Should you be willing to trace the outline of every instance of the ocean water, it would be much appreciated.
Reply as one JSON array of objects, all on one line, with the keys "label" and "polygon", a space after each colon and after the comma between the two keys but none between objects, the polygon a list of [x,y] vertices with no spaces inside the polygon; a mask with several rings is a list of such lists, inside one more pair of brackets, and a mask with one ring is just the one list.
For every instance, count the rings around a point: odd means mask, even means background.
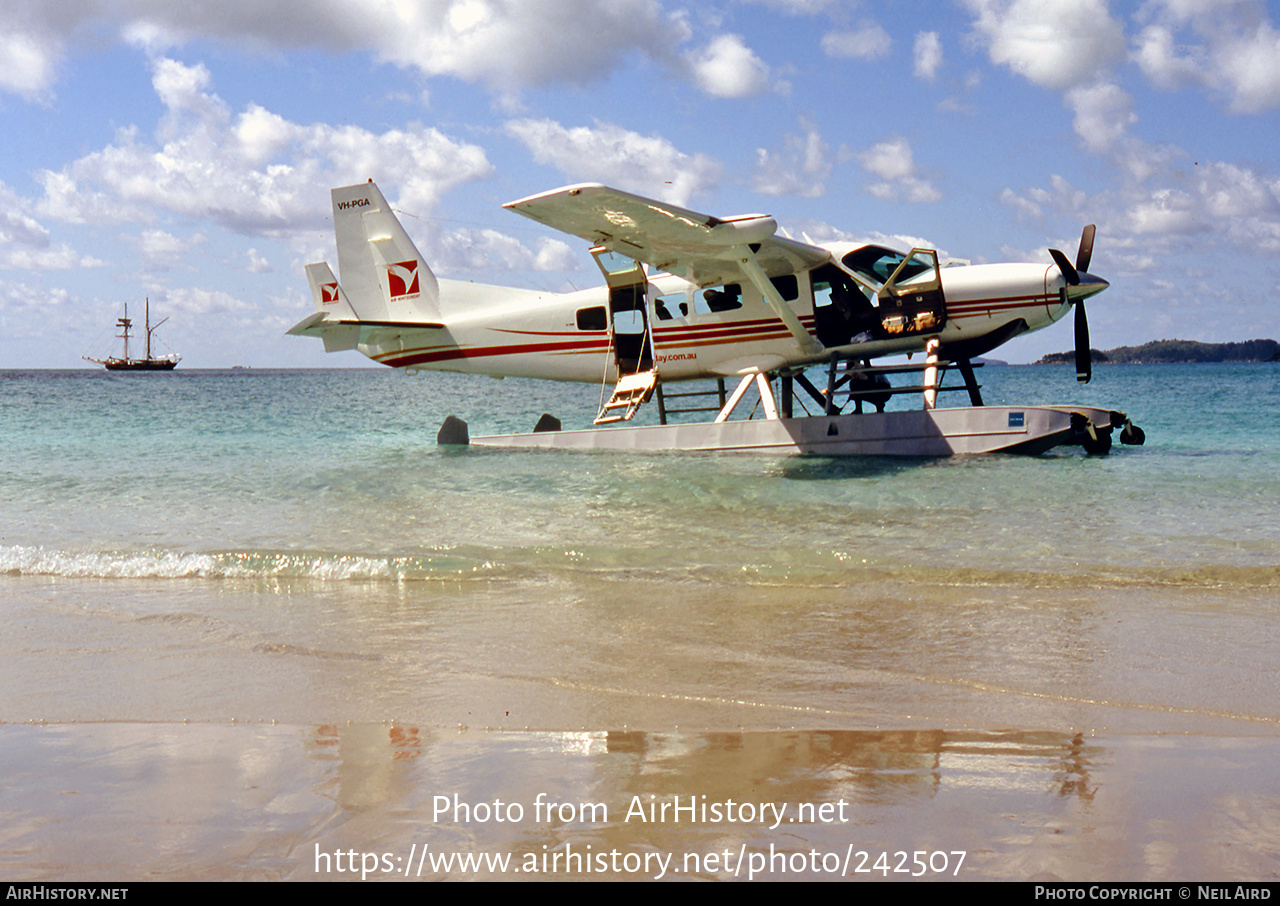
[{"label": "ocean water", "polygon": [[[651,852],[747,847],[967,850],[960,878],[1184,877],[1226,864],[1238,878],[1280,874],[1280,782],[1266,768],[1280,749],[1280,365],[1098,366],[1093,384],[1080,388],[1067,367],[986,367],[980,374],[988,404],[1074,403],[1122,410],[1146,431],[1147,444],[1089,458],[1079,452],[925,460],[438,449],[434,434],[447,414],[467,418],[473,434],[527,430],[545,410],[573,428],[590,424],[601,389],[440,374],[411,377],[385,371],[0,372],[0,749],[12,782],[0,796],[0,865],[9,877],[350,877],[316,855],[344,849],[407,855],[412,842],[486,853]],[[632,795],[740,798],[744,793],[778,800],[859,804],[855,817],[779,829],[767,822],[639,824],[620,819]],[[612,821],[542,819],[531,811],[537,793],[615,802]],[[519,822],[480,821],[474,813],[433,813],[440,792],[474,805],[500,795],[529,809]],[[813,860],[804,870],[776,863],[762,877],[829,877]],[[504,871],[439,870],[432,877],[506,877]],[[697,876],[742,877],[698,862]]]}]

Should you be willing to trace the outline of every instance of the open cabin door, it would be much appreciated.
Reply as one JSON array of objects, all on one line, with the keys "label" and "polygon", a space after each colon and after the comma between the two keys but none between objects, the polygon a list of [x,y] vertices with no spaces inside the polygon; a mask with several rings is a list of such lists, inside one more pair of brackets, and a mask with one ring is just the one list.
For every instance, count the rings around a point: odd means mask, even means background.
[{"label": "open cabin door", "polygon": [[942,329],[946,319],[946,311],[936,250],[916,248],[900,263],[877,293],[878,311],[883,331],[890,336],[931,333]]},{"label": "open cabin door", "polygon": [[609,289],[609,331],[619,378],[653,369],[653,356],[646,307],[648,284],[642,265],[628,256],[596,247],[591,252],[604,275]]},{"label": "open cabin door", "polygon": [[647,311],[648,283],[642,265],[629,257],[601,248],[593,248],[592,254],[605,277],[609,290],[609,333],[615,359],[617,383],[611,398],[603,404],[594,424],[630,420],[642,404],[650,399],[657,385]]}]

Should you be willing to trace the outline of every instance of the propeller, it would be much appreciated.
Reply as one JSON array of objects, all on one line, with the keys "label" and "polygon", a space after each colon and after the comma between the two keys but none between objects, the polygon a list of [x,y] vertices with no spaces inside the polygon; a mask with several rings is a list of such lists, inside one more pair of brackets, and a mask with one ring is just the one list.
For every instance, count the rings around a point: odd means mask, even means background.
[{"label": "propeller", "polygon": [[1087,319],[1083,300],[1078,300],[1076,304],[1075,317],[1075,354],[1077,373],[1077,381],[1081,383],[1088,383],[1091,379],[1091,352]]},{"label": "propeller", "polygon": [[1076,271],[1087,273],[1091,260],[1096,229],[1096,225],[1091,224],[1084,226],[1075,264]]},{"label": "propeller", "polygon": [[[1074,267],[1060,250],[1050,248],[1049,252],[1069,286],[1078,286],[1080,282],[1080,272],[1087,272],[1092,256],[1096,225],[1090,223],[1083,230]],[[1087,317],[1083,300],[1078,298],[1075,302],[1075,354],[1078,383],[1088,383],[1091,379],[1091,355]],[[1065,287],[1060,291],[1064,304],[1068,301],[1068,293]]]}]

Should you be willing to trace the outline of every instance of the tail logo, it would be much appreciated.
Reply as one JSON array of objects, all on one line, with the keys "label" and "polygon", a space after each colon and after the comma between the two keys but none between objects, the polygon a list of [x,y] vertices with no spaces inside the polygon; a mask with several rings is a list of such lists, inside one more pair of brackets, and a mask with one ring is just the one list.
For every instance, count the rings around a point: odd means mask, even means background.
[{"label": "tail logo", "polygon": [[336,304],[339,298],[338,289],[338,283],[334,282],[332,283],[321,284],[321,299],[322,303],[327,305]]},{"label": "tail logo", "polygon": [[417,295],[419,291],[419,285],[417,269],[418,265],[418,260],[412,260],[394,264],[387,265],[389,296],[394,299]]}]

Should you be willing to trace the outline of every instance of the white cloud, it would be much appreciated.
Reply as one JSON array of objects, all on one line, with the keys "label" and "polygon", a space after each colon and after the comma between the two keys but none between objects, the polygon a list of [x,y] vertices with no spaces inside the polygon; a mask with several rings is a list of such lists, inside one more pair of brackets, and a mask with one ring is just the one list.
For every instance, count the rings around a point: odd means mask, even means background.
[{"label": "white cloud", "polygon": [[[30,309],[35,310],[47,315],[49,308],[59,308],[69,305],[71,295],[62,287],[36,287],[22,283],[0,283],[0,311]],[[34,321],[25,318],[15,322],[29,325],[39,325],[39,318]]]},{"label": "white cloud", "polygon": [[580,266],[579,253],[562,240],[547,238],[539,239],[536,249],[530,249],[513,237],[494,229],[463,229],[440,238],[440,261],[432,265],[442,273],[462,271],[521,270],[542,272],[578,270]]},{"label": "white cloud", "polygon": [[246,253],[248,260],[247,271],[254,274],[269,273],[273,271],[273,268],[268,260],[261,255],[256,248],[249,248]]},{"label": "white cloud", "polygon": [[864,169],[880,180],[868,185],[868,191],[877,198],[888,201],[903,199],[914,202],[934,202],[940,200],[941,195],[929,182],[918,177],[912,147],[904,138],[894,137],[875,145],[858,156]]},{"label": "white cloud", "polygon": [[388,3],[376,4],[377,51],[387,60],[434,75],[445,74],[485,83],[503,92],[514,86],[591,81],[618,67],[627,53],[635,50],[656,59],[666,59],[668,47],[688,36],[680,20],[666,16],[654,0],[521,0],[512,3],[499,0],[436,0],[418,4]]},{"label": "white cloud", "polygon": [[1232,91],[1231,110],[1241,113],[1258,113],[1280,106],[1280,32],[1264,21],[1250,34],[1243,34],[1221,46],[1214,55],[1214,60],[1221,75]]},{"label": "white cloud", "polygon": [[1203,81],[1204,75],[1192,55],[1197,48],[1184,47],[1180,48],[1175,45],[1173,31],[1167,27],[1153,25],[1144,28],[1137,38],[1133,58],[1146,77],[1156,86],[1164,89],[1173,90],[1193,82]]},{"label": "white cloud", "polygon": [[0,25],[0,90],[15,93],[29,100],[38,100],[44,97],[55,81],[57,66],[63,55],[62,42],[54,37]]},{"label": "white cloud", "polygon": [[908,142],[901,138],[894,138],[878,144],[874,146],[860,156],[864,168],[874,175],[888,181],[901,180],[910,177],[914,172],[913,152]]},{"label": "white cloud", "polygon": [[1025,196],[1019,196],[1010,189],[1005,189],[1001,196],[1001,201],[1010,205],[1022,213],[1038,217],[1045,209],[1072,222],[1088,216],[1097,208],[1099,201],[1071,185],[1065,178],[1058,174],[1052,174],[1049,181],[1050,185],[1048,189],[1038,187],[1028,190]]},{"label": "white cloud", "polygon": [[885,57],[891,52],[892,40],[888,33],[878,23],[867,23],[858,29],[832,32],[825,34],[821,41],[822,50],[830,57],[849,58],[870,61]]},{"label": "white cloud", "polygon": [[11,270],[22,270],[34,272],[63,271],[86,267],[101,266],[102,262],[96,259],[83,257],[67,244],[50,244],[43,247],[0,247],[0,269]]},{"label": "white cloud", "polygon": [[1097,80],[1125,56],[1125,40],[1122,26],[1110,16],[1105,0],[965,0],[966,5],[975,15],[974,32],[986,45],[992,63],[1004,65],[1041,87],[1061,91]]},{"label": "white cloud", "polygon": [[1272,24],[1267,7],[1252,0],[1162,0],[1144,8],[1156,20],[1140,32],[1132,56],[1144,74],[1156,86],[1170,91],[1197,82],[1227,99],[1231,112],[1251,114],[1280,107],[1280,31]]},{"label": "white cloud", "polygon": [[1207,162],[1202,166],[1197,166],[1196,192],[1202,200],[1206,211],[1210,216],[1224,218],[1239,218],[1261,216],[1276,218],[1280,213],[1280,179],[1264,175],[1240,166],[1221,162]]},{"label": "white cloud", "polygon": [[[1006,66],[1038,86],[1063,93],[1063,101],[1073,113],[1073,127],[1089,152],[1102,153],[1114,148],[1135,121],[1132,97],[1112,80],[1112,71],[1125,55],[1125,39],[1122,25],[1111,17],[1106,0],[964,0],[975,16],[974,33],[986,46],[991,61]],[[1154,59],[1162,53],[1158,35],[1152,34],[1148,56]]]},{"label": "white cloud", "polygon": [[706,47],[687,55],[686,59],[694,75],[695,81],[702,90],[713,97],[728,98],[751,97],[762,93],[769,88],[768,68],[758,56],[748,47],[739,35],[723,35],[714,39]]},{"label": "white cloud", "polygon": [[165,270],[182,264],[190,250],[204,241],[204,237],[200,234],[190,237],[179,237],[161,229],[147,229],[142,232],[137,241],[138,249],[150,270]]},{"label": "white cloud", "polygon": [[247,164],[254,166],[262,166],[288,150],[290,144],[303,135],[304,129],[255,104],[251,104],[237,119],[231,131]]},{"label": "white cloud", "polygon": [[346,0],[223,0],[216,3],[175,3],[170,0],[8,0],[0,33],[0,88],[30,97],[51,89],[66,43],[82,34],[114,31],[137,46],[158,54],[195,40],[223,40],[262,52],[287,47],[315,47],[336,53],[369,51],[381,60],[431,76],[444,75],[482,83],[501,93],[517,92],[526,87],[564,82],[585,83],[608,75],[634,53],[665,63],[672,62],[671,49],[690,37],[681,15],[667,15],[656,0],[368,0],[356,9]]},{"label": "white cloud", "polygon": [[254,105],[234,119],[223,101],[207,91],[212,80],[204,66],[189,67],[163,58],[155,62],[153,85],[168,109],[156,145],[141,140],[135,129],[121,130],[113,144],[75,160],[57,172],[45,171],[39,176],[46,193],[39,209],[47,216],[78,223],[104,223],[145,219],[150,211],[161,210],[213,221],[230,230],[247,234],[266,234],[320,226],[329,211],[329,199],[321,187],[356,182],[375,175],[383,185],[399,190],[398,203],[411,210],[427,211],[453,186],[488,175],[491,168],[481,147],[455,141],[437,130],[416,125],[376,134],[354,126],[298,125]]},{"label": "white cloud", "polygon": [[1101,153],[1113,147],[1125,134],[1128,127],[1138,120],[1133,111],[1133,99],[1128,93],[1114,84],[1103,82],[1070,89],[1065,96],[1065,101],[1075,114],[1073,124],[1075,131],[1083,140],[1087,149],[1095,153]]},{"label": "white cloud", "polygon": [[779,9],[787,13],[797,15],[812,15],[825,12],[846,3],[848,0],[747,0],[751,2],[765,6]]},{"label": "white cloud", "polygon": [[23,349],[36,351],[34,367],[46,367],[51,355],[56,353],[51,344],[61,348],[69,345],[68,338],[84,331],[84,314],[82,306],[73,304],[73,297],[64,287],[46,285],[41,282],[34,284],[0,281],[0,342],[6,350],[6,364],[12,361],[12,354],[20,354]]},{"label": "white cloud", "polygon": [[1043,211],[1040,205],[1034,199],[1021,197],[1010,188],[1005,188],[1000,195],[1000,200],[1025,216],[1035,219],[1040,219],[1043,215]]},{"label": "white cloud", "polygon": [[187,66],[173,59],[159,58],[154,62],[152,83],[157,95],[166,108],[172,111],[186,110],[204,116],[225,116],[225,106],[214,97],[204,92],[212,82],[210,71],[202,64]]},{"label": "white cloud", "polygon": [[51,232],[28,212],[29,204],[0,182],[0,270],[51,271],[97,266],[102,263],[95,259],[83,257],[66,244],[52,242]]},{"label": "white cloud", "polygon": [[1194,197],[1183,191],[1165,188],[1155,191],[1149,198],[1132,205],[1127,209],[1125,227],[1136,234],[1155,234],[1162,235],[1201,232],[1208,228],[1208,224],[1201,219]]},{"label": "white cloud", "polygon": [[1145,165],[1124,168],[1128,179],[1108,191],[1089,195],[1055,174],[1048,188],[1032,188],[1020,194],[1005,188],[1000,200],[1022,214],[1036,217],[1053,215],[1054,222],[1098,222],[1102,253],[1134,273],[1152,268],[1154,261],[1169,262],[1202,256],[1202,233],[1213,233],[1248,255],[1273,256],[1280,251],[1280,178],[1234,164],[1203,160],[1188,167],[1185,152],[1166,146],[1146,146],[1134,139],[1125,139],[1122,156],[1142,157]]},{"label": "white cloud", "polygon": [[169,290],[159,297],[165,309],[193,316],[252,311],[256,307],[241,299],[219,290],[211,290],[193,287],[183,287]]},{"label": "white cloud", "polygon": [[543,238],[539,240],[533,263],[533,269],[540,271],[565,271],[578,269],[579,259],[577,252],[566,243],[559,240]]},{"label": "white cloud", "polygon": [[50,240],[49,231],[34,218],[23,210],[24,202],[6,186],[0,183],[0,246],[9,246],[42,247],[47,246]]},{"label": "white cloud", "polygon": [[529,149],[537,162],[554,166],[574,181],[595,180],[681,205],[687,205],[694,196],[713,187],[719,178],[720,166],[707,155],[682,153],[664,138],[654,135],[646,136],[612,124],[597,122],[594,127],[567,127],[548,119],[520,119],[507,122],[506,131]]},{"label": "white cloud", "polygon": [[783,149],[779,152],[772,152],[766,149],[757,149],[758,170],[752,185],[756,192],[770,196],[795,195],[802,197],[818,197],[825,194],[825,181],[830,175],[833,164],[830,149],[814,125],[806,120],[800,120],[804,135],[789,134],[785,137]]},{"label": "white cloud", "polygon": [[915,76],[933,82],[943,62],[943,57],[941,41],[937,32],[918,32],[913,47],[913,71]]}]

